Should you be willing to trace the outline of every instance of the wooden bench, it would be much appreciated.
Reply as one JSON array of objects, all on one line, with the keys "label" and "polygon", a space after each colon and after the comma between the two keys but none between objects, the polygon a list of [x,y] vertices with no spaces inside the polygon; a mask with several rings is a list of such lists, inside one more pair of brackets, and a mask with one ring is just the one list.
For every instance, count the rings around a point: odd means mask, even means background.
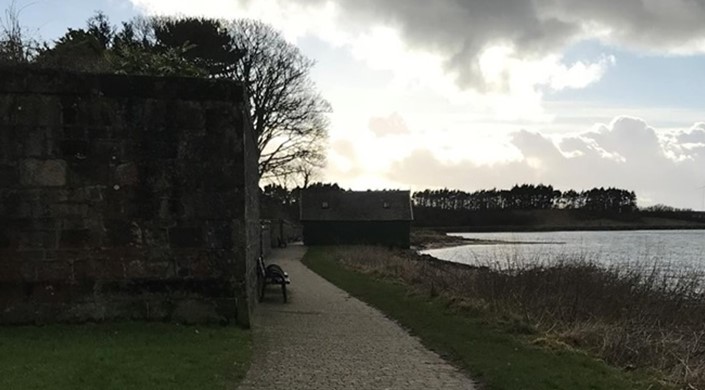
[{"label": "wooden bench", "polygon": [[291,283],[287,273],[277,264],[272,264],[265,266],[264,259],[260,256],[258,259],[258,272],[259,282],[261,285],[260,295],[259,300],[262,301],[264,297],[266,286],[270,284],[276,284],[281,285],[281,288],[283,296],[283,301],[287,303],[287,296],[286,285]]}]

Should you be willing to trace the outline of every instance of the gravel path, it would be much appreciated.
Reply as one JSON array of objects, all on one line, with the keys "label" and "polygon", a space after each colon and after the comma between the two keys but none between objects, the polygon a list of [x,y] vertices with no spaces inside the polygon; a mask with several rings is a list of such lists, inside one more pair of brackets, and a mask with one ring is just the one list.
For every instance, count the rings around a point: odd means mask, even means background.
[{"label": "gravel path", "polygon": [[283,304],[280,289],[269,285],[264,301],[256,309],[253,331],[255,349],[251,368],[240,386],[240,390],[268,389],[473,389],[473,383],[456,369],[445,362],[436,354],[428,350],[396,324],[371,307],[352,297],[311,271],[299,261],[306,251],[304,246],[291,246],[286,249],[274,251],[266,263],[278,263],[289,273],[292,283],[289,287],[289,303]]}]

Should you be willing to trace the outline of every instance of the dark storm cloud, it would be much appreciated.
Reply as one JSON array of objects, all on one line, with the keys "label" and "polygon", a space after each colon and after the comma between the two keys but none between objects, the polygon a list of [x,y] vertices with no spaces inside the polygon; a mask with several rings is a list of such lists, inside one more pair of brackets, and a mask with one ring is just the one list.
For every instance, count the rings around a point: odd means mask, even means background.
[{"label": "dark storm cloud", "polygon": [[[705,52],[705,0],[442,0],[332,0],[342,10],[341,23],[350,25],[354,22],[362,26],[389,25],[398,28],[407,43],[414,47],[440,54],[447,69],[457,74],[459,85],[479,90],[486,89],[480,70],[478,59],[483,50],[493,45],[508,45],[514,48],[516,57],[520,59],[533,59],[560,52],[571,43],[586,39],[599,39],[611,44],[657,52]],[[295,0],[304,5],[322,5],[328,2],[321,0]]]},{"label": "dark storm cloud", "polygon": [[546,15],[550,15],[573,25],[581,25],[588,29],[592,24],[610,29],[610,40],[617,43],[655,51],[700,47],[696,51],[702,52],[705,48],[703,41],[705,34],[705,26],[702,22],[705,18],[705,0],[624,0],[616,1],[604,0],[594,1],[572,0],[548,0],[536,2]]}]

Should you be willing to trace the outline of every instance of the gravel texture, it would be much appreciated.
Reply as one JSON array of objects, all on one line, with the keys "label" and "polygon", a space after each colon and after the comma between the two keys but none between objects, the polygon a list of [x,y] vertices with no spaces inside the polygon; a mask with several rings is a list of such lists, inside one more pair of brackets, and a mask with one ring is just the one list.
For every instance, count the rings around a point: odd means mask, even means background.
[{"label": "gravel texture", "polygon": [[239,388],[243,390],[262,389],[274,390],[279,389],[474,389],[473,383],[455,368],[427,349],[395,323],[375,309],[352,297],[311,271],[300,262],[306,247],[294,245],[282,250],[275,250],[266,262],[280,264],[291,278],[288,303],[283,303],[280,289],[276,286],[269,286],[263,302],[257,307],[253,325],[254,354],[251,368]]}]

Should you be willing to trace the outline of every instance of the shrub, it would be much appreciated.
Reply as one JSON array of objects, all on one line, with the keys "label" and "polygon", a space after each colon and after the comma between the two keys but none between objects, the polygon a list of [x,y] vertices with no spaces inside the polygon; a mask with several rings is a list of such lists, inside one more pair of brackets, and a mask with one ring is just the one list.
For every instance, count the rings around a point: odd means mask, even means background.
[{"label": "shrub", "polygon": [[353,248],[341,247],[336,252],[339,260],[347,266],[367,274],[400,280],[431,296],[440,295],[450,300],[458,310],[478,311],[513,319],[511,328],[520,333],[530,333],[537,329],[542,335],[536,340],[552,340],[550,344],[567,345],[579,348],[625,369],[656,369],[670,381],[686,387],[705,388],[705,279],[701,273],[673,271],[663,264],[632,263],[609,267],[602,266],[583,255],[567,255],[551,261],[536,259],[523,260],[512,254],[486,262],[485,266],[478,267],[443,261],[410,251],[393,251],[375,247]]}]

